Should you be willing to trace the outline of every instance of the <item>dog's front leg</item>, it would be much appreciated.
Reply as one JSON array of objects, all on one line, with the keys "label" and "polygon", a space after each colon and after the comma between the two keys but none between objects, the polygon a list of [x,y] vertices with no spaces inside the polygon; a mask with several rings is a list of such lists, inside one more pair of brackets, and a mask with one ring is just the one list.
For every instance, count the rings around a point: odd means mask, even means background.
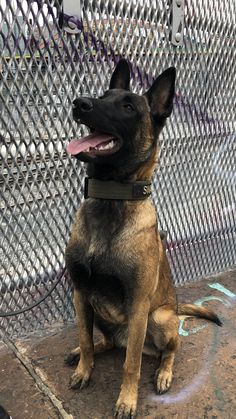
[{"label": "dog's front leg", "polygon": [[83,294],[76,290],[74,292],[74,304],[76,312],[79,329],[80,358],[78,365],[73,375],[72,375],[70,384],[71,388],[79,388],[81,389],[87,386],[89,381],[94,364],[94,355],[93,332],[93,320],[94,314],[93,309]]},{"label": "dog's front leg", "polygon": [[142,353],[147,327],[148,316],[150,305],[149,299],[145,300],[137,300],[133,302],[131,311],[129,316],[128,327],[128,338],[125,363],[124,362],[123,380],[120,393],[115,410],[115,417],[122,419],[133,419],[136,413],[138,393],[138,387],[140,376],[141,363]]}]

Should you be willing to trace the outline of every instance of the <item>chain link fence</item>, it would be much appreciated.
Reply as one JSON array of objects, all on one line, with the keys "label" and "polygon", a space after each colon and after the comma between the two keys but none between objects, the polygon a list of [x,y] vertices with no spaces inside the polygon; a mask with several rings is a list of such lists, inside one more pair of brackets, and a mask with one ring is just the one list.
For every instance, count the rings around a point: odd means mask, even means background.
[{"label": "chain link fence", "polygon": [[[161,137],[161,158],[153,181],[153,199],[157,209],[161,228],[168,231],[167,250],[176,284],[182,284],[210,273],[220,271],[236,262],[235,238],[236,168],[236,74],[235,70],[236,54],[236,2],[215,0],[185,0],[184,15],[184,38],[182,46],[173,46],[170,41],[171,29],[171,1],[102,0],[81,2],[81,20],[78,34],[69,34],[60,27],[59,21],[63,11],[61,2],[54,0],[0,1],[0,160],[1,164],[0,179],[1,188],[0,213],[0,312],[6,312],[18,310],[40,300],[50,289],[63,272],[65,247],[74,215],[82,199],[84,167],[65,153],[65,146],[70,138],[78,135],[78,128],[72,120],[71,109],[72,100],[79,95],[99,95],[107,87],[114,64],[122,55],[131,61],[132,69],[132,89],[137,92],[146,90],[155,76],[170,65],[176,66],[178,75],[174,111]],[[0,328],[10,336],[22,336],[53,322],[65,322],[74,317],[68,278],[64,274],[53,292],[44,302],[24,314],[0,319]]]}]

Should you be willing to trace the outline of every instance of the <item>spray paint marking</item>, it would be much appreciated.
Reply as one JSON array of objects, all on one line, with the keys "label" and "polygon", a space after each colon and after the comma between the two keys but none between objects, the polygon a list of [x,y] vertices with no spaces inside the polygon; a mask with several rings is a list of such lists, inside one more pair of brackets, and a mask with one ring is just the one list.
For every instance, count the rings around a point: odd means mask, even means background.
[{"label": "spray paint marking", "polygon": [[193,334],[194,332],[194,334],[201,330],[202,328],[203,330],[206,326],[206,324],[199,326],[195,327],[188,331],[184,330],[183,326],[185,321],[185,319],[181,319],[179,325],[179,332],[178,330],[179,335],[184,336],[189,336],[189,334]]},{"label": "spray paint marking", "polygon": [[[205,360],[203,365],[201,369],[197,375],[193,378],[192,382],[189,383],[176,394],[167,394],[159,396],[153,396],[151,400],[156,400],[164,404],[174,404],[178,403],[183,402],[199,389],[207,380],[207,376],[206,371],[212,370],[213,363],[216,352],[217,354],[218,343],[218,339],[219,329],[215,327],[214,332],[213,339],[211,343],[209,355],[207,359]],[[215,391],[217,398],[222,400],[222,394],[221,390],[217,387]],[[215,381],[214,385],[217,385],[216,380]]]},{"label": "spray paint marking", "polygon": [[[208,326],[208,322],[202,325],[194,327],[190,330],[188,331],[184,329],[184,325],[185,319],[180,319],[179,328],[179,332],[178,330],[179,335],[184,336],[189,336],[190,334],[194,334],[198,332]],[[194,302],[194,304],[200,306],[205,302],[215,300],[219,301],[225,305],[226,307],[230,307],[231,303],[227,300],[221,297],[211,296],[204,296],[206,297],[202,297]],[[220,284],[218,283],[214,283],[212,284],[208,284],[209,288],[215,289],[223,293],[229,297],[231,298],[235,298],[236,296],[235,294]]]},{"label": "spray paint marking", "polygon": [[[165,404],[171,404],[175,403],[182,402],[188,398],[202,385],[206,382],[207,378],[206,370],[210,371],[210,375],[211,381],[214,387],[214,392],[216,397],[218,401],[218,407],[223,410],[225,403],[223,393],[219,387],[217,381],[217,377],[214,371],[213,364],[214,358],[217,352],[218,344],[218,338],[219,330],[218,328],[214,328],[213,340],[212,340],[208,359],[204,361],[204,365],[200,371],[194,379],[186,386],[180,391],[176,394],[169,394],[161,396],[158,396],[158,402]],[[199,306],[203,304],[204,302],[214,300],[220,301],[222,303],[227,307],[230,307],[232,300],[235,300],[236,296],[234,293],[222,285],[218,283],[211,283],[213,284],[208,284],[209,288],[215,289],[222,293],[231,299],[231,301],[221,297],[211,296],[206,296],[198,299],[194,303]],[[179,334],[183,336],[188,336],[189,334],[196,333],[207,326],[207,323],[198,327],[194,327],[189,331],[184,330],[183,325],[185,321],[180,319]],[[155,395],[152,400],[157,400]]]},{"label": "spray paint marking", "polygon": [[216,289],[221,292],[228,296],[228,297],[235,298],[236,296],[236,294],[235,294],[220,284],[218,283],[214,283],[212,284],[208,284],[209,287],[215,289]]},{"label": "spray paint marking", "polygon": [[172,404],[185,401],[191,394],[195,392],[197,388],[198,388],[206,382],[206,374],[205,372],[207,368],[208,370],[208,363],[206,363],[202,369],[196,377],[186,386],[176,394],[169,394],[154,396],[152,396],[152,400],[158,400],[158,403],[168,404]]},{"label": "spray paint marking", "polygon": [[195,304],[199,306],[202,306],[203,303],[209,301],[213,300],[217,300],[223,303],[224,305],[229,306],[231,305],[230,302],[221,297],[211,296],[205,296],[207,297],[203,297],[195,301]]}]

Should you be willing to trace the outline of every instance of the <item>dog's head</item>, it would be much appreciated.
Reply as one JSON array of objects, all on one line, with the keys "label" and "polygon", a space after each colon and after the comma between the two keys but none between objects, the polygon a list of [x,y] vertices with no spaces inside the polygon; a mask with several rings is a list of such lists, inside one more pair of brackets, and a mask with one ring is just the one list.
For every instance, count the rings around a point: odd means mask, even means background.
[{"label": "dog's head", "polygon": [[67,147],[68,152],[80,160],[92,164],[96,173],[101,172],[109,178],[109,174],[114,177],[114,173],[121,178],[126,178],[131,176],[154,159],[156,153],[158,136],[167,118],[171,114],[175,89],[175,69],[172,67],[164,71],[154,82],[150,89],[143,95],[134,94],[129,90],[130,76],[130,70],[127,61],[123,59],[119,62],[112,75],[109,90],[104,93],[102,97],[96,98],[81,97],[73,101],[73,116],[76,121],[84,124],[92,131],[89,136],[76,140],[72,140]]}]

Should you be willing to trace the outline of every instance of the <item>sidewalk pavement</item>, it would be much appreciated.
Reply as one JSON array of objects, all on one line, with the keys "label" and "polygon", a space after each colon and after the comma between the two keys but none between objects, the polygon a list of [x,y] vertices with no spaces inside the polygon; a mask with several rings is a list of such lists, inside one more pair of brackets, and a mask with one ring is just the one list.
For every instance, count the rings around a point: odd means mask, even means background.
[{"label": "sidewalk pavement", "polygon": [[[180,302],[196,302],[206,304],[216,311],[224,323],[222,328],[204,320],[189,318],[182,320],[180,324],[181,346],[176,357],[173,383],[169,392],[161,396],[155,394],[153,379],[156,367],[156,359],[143,355],[137,418],[160,419],[176,418],[181,419],[232,419],[236,417],[236,268],[224,273],[210,277],[199,282],[186,285],[177,289]],[[119,391],[125,352],[117,349],[96,356],[95,367],[89,387],[79,391],[70,389],[68,385],[73,369],[64,364],[64,357],[73,348],[78,345],[78,332],[75,324],[64,327],[55,325],[45,337],[40,333],[23,340],[0,342],[0,402],[9,412],[13,419],[110,419]],[[99,332],[95,332],[96,340]]]}]

